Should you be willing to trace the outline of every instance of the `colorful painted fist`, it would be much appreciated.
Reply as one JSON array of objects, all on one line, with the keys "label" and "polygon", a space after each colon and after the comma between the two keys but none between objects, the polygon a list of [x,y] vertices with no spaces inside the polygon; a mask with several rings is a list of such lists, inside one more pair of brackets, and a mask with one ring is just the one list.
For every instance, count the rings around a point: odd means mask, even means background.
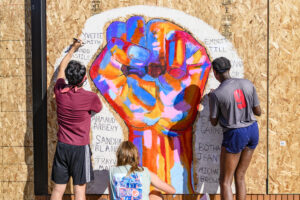
[{"label": "colorful painted fist", "polygon": [[200,44],[188,33],[178,26],[165,20],[154,19],[146,23],[142,16],[133,16],[125,22],[116,21],[110,24],[106,31],[107,44],[93,63],[90,70],[90,75],[95,85],[110,104],[123,118],[129,129],[129,140],[133,142],[139,150],[142,165],[147,167],[162,179],[173,185],[178,193],[193,193],[192,180],[192,126],[197,114],[197,108],[205,86],[211,65],[209,58],[204,47]]}]

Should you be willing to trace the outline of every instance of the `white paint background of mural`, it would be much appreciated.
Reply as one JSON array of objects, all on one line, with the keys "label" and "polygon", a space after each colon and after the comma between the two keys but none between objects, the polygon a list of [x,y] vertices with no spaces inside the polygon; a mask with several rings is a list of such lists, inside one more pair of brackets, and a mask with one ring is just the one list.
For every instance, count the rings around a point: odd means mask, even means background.
[{"label": "white paint background of mural", "polygon": [[[104,27],[107,22],[113,21],[120,17],[125,17],[135,15],[140,15],[152,18],[162,18],[171,21],[187,30],[200,42],[205,45],[212,60],[221,56],[227,57],[232,62],[231,75],[242,79],[244,70],[242,61],[237,54],[232,44],[217,31],[200,19],[189,15],[181,11],[167,8],[150,6],[132,6],[121,8],[113,9],[91,17],[87,20],[82,31],[81,37],[86,44],[74,54],[73,59],[78,61],[87,66],[98,49],[106,41],[103,37]],[[217,80],[213,77],[213,73],[210,73],[202,103],[202,109],[198,118],[195,122],[194,153],[194,170],[198,177],[196,191],[202,193],[206,192],[212,194],[219,193],[219,186],[218,182],[219,170],[219,157],[222,138],[222,131],[220,127],[212,127],[209,121],[208,98],[206,94],[212,89],[215,89],[219,84]],[[116,120],[105,104],[103,109],[100,113],[93,116],[92,121],[91,128],[93,136],[91,145],[93,154],[95,176],[95,180],[88,185],[87,193],[98,194],[107,193],[108,176],[107,171],[108,167],[115,164],[115,150],[118,142],[122,141],[124,137],[120,124]],[[56,61],[55,68],[57,68],[60,62],[66,53],[67,47],[66,47],[58,60]],[[110,139],[114,141],[112,149],[108,147]],[[83,87],[88,90],[91,90],[89,82]]]}]

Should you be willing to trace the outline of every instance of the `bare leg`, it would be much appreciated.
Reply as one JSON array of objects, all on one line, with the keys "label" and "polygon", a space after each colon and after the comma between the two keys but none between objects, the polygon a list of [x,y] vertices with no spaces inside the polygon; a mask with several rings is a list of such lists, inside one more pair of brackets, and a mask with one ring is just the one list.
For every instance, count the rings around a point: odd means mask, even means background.
[{"label": "bare leg", "polygon": [[84,185],[74,185],[75,196],[75,200],[86,200],[86,193],[85,195],[86,191],[86,184],[82,184]]},{"label": "bare leg", "polygon": [[163,198],[162,197],[162,193],[161,192],[156,190],[152,190],[149,195],[149,200],[162,200]]},{"label": "bare leg", "polygon": [[62,198],[66,188],[66,184],[55,184],[52,192],[50,200],[62,200]]},{"label": "bare leg", "polygon": [[222,147],[221,151],[220,162],[220,178],[221,196],[221,200],[233,200],[233,196],[231,188],[232,183],[234,174],[237,166],[238,165],[241,153],[234,154],[226,151],[225,147]]},{"label": "bare leg", "polygon": [[236,199],[239,200],[245,200],[246,198],[246,190],[245,177],[246,171],[249,165],[253,155],[254,149],[251,149],[247,147],[242,151],[241,156],[241,157],[235,172],[235,179],[236,195]]}]

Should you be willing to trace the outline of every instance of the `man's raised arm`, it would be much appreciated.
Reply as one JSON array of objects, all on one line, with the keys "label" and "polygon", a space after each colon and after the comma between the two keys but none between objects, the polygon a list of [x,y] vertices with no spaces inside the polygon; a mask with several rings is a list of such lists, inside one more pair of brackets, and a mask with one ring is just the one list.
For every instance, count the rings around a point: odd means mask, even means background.
[{"label": "man's raised arm", "polygon": [[82,41],[78,39],[74,39],[73,44],[72,43],[71,47],[68,52],[62,60],[59,66],[57,80],[61,78],[65,78],[65,70],[68,64],[72,57],[73,53],[77,51],[80,46],[82,45]]}]

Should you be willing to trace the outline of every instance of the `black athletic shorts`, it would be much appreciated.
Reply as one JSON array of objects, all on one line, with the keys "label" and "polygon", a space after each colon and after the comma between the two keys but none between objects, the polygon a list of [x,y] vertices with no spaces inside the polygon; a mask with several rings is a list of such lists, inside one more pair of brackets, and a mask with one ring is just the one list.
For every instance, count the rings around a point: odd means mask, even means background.
[{"label": "black athletic shorts", "polygon": [[61,142],[57,142],[56,151],[53,162],[52,173],[52,180],[57,184],[67,184],[69,180],[70,176],[72,176],[74,185],[81,185],[89,182],[94,179],[94,175],[92,167],[91,158],[91,153],[89,145],[78,146],[74,145],[66,144]]}]

